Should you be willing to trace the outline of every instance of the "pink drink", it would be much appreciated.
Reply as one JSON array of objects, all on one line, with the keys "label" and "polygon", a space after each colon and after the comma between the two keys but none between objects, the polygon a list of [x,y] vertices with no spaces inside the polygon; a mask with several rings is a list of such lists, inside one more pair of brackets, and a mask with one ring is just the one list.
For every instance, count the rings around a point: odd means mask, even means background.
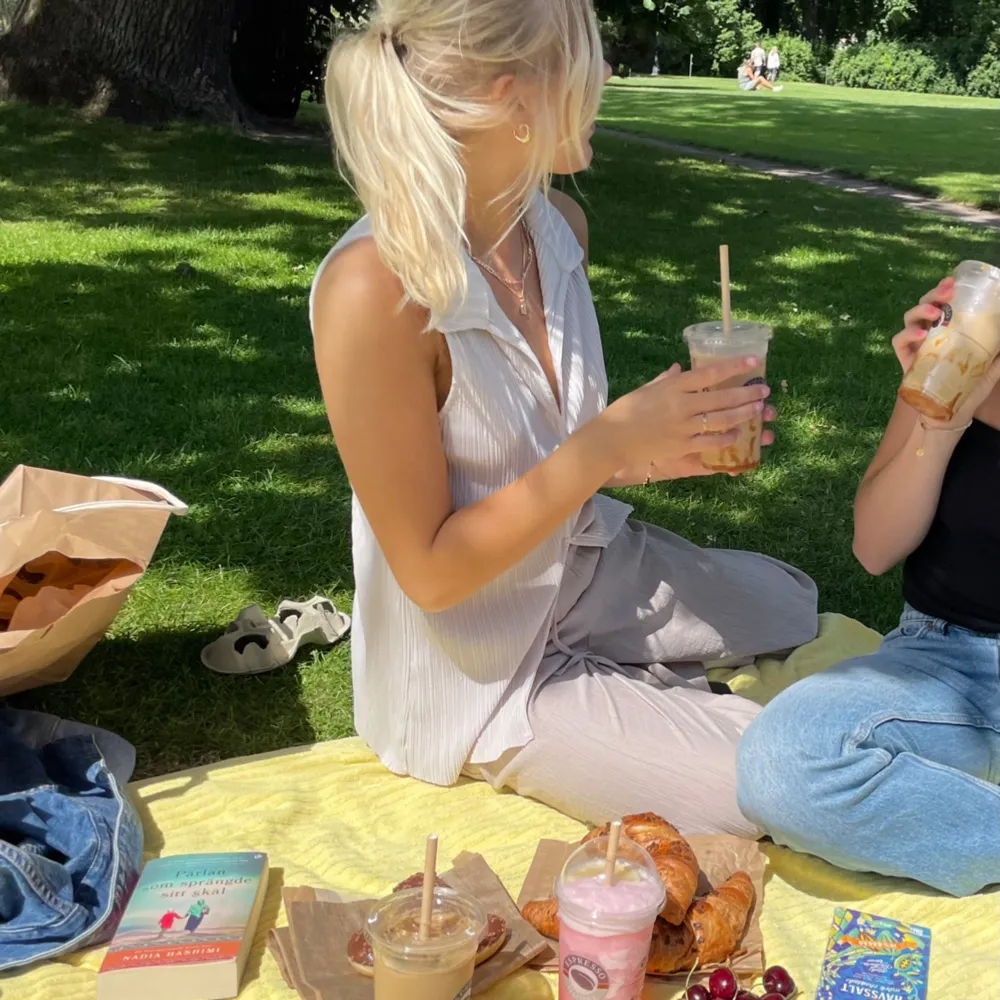
[{"label": "pink drink", "polygon": [[607,838],[602,837],[585,844],[571,856],[557,883],[560,925],[559,964],[559,1000],[637,1000],[641,997],[654,922],[663,904],[665,894],[662,882],[648,854],[633,842],[621,837],[614,882],[610,884],[603,875]]}]

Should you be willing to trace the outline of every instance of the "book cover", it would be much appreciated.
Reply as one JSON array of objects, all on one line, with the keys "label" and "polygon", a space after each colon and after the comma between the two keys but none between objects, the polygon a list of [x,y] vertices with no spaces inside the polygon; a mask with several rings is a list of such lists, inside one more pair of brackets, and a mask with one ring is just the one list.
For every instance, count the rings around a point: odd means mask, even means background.
[{"label": "book cover", "polygon": [[849,997],[864,1000],[926,1000],[931,938],[930,930],[923,927],[849,909],[837,908],[835,914],[815,1000],[844,1000]]},{"label": "book cover", "polygon": [[133,893],[101,969],[102,973],[157,967],[214,963],[239,959],[262,893],[268,858],[261,853],[188,855],[158,859],[147,864]]}]

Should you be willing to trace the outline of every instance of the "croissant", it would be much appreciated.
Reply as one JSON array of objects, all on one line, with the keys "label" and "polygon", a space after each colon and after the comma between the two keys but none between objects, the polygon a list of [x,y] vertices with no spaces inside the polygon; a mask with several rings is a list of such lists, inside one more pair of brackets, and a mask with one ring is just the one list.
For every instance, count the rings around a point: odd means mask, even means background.
[{"label": "croissant", "polygon": [[[666,903],[654,927],[647,971],[656,976],[689,969],[696,964],[702,967],[724,962],[736,950],[755,900],[755,890],[748,874],[741,871],[735,873],[720,886],[702,898],[694,900],[700,871],[697,860],[688,843],[670,823],[655,814],[645,813],[623,817],[623,832],[650,853],[667,889]],[[558,901],[550,898],[528,902],[522,909],[522,916],[545,937],[556,939],[559,935]],[[592,831],[583,839],[584,843],[608,832],[608,826]]]},{"label": "croissant", "polygon": [[738,871],[712,892],[692,905],[685,922],[692,930],[694,939],[693,950],[701,967],[724,961],[731,956],[742,936],[750,912],[754,904],[755,892],[750,876],[746,872]]},{"label": "croissant", "polygon": [[[662,918],[672,925],[681,925],[696,893],[700,870],[696,856],[688,843],[673,825],[653,813],[643,813],[624,817],[622,821],[622,832],[646,850],[652,857],[666,889],[666,898],[661,913]],[[609,832],[609,826],[591,831],[584,839],[583,843]]]},{"label": "croissant", "polygon": [[[724,961],[732,955],[741,939],[746,921],[754,903],[755,893],[749,876],[744,872],[737,872],[718,888],[693,904],[683,924],[677,927],[658,917],[654,927],[647,968],[650,975],[665,975],[689,969],[697,962],[700,967],[710,966]],[[557,939],[559,935],[558,903],[555,898],[528,902],[522,909],[522,916],[545,937]]]},{"label": "croissant", "polygon": [[88,560],[69,557],[55,551],[51,551],[23,565],[0,592],[0,631],[7,631],[10,627],[15,612],[22,601],[36,597],[43,587],[53,587],[67,589],[80,585],[94,587],[105,579],[111,571],[120,565],[119,560],[107,559]]},{"label": "croissant", "polygon": [[558,902],[556,898],[550,898],[528,902],[523,906],[521,912],[523,917],[542,935],[551,939],[558,939],[559,935]]},{"label": "croissant", "polygon": [[687,923],[677,926],[670,924],[658,917],[654,927],[646,971],[652,975],[667,975],[680,971],[690,969],[694,962],[693,948],[694,940],[693,931]]},{"label": "croissant", "polygon": [[[677,927],[658,917],[654,927],[646,973],[653,975],[665,975],[689,969],[697,962],[700,967],[710,966],[724,961],[732,955],[741,939],[746,921],[754,902],[755,892],[749,876],[744,872],[737,872],[718,888],[693,904],[683,924]],[[545,937],[557,939],[559,935],[558,901],[554,898],[528,902],[522,909],[522,916]]]}]

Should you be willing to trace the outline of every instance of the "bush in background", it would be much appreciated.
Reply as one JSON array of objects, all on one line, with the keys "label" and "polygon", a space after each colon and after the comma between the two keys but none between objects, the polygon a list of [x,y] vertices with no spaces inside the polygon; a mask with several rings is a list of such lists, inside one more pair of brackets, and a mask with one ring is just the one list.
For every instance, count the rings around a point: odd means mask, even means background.
[{"label": "bush in background", "polygon": [[711,47],[713,72],[723,76],[735,74],[740,63],[747,59],[757,41],[763,37],[762,25],[751,12],[742,8],[739,0],[704,0],[711,20],[709,43]]},{"label": "bush in background", "polygon": [[989,51],[969,74],[966,86],[967,93],[971,96],[995,98],[1000,98],[1000,55]]},{"label": "bush in background", "polygon": [[781,63],[781,76],[784,81],[821,82],[825,79],[825,67],[809,42],[802,38],[780,31],[777,35],[765,37],[764,49],[768,54],[773,46],[778,47]]},{"label": "bush in background", "polygon": [[949,69],[941,64],[920,45],[888,41],[877,41],[848,45],[837,50],[827,70],[826,82],[834,85],[882,90],[910,91],[920,93],[961,94],[965,92]]}]

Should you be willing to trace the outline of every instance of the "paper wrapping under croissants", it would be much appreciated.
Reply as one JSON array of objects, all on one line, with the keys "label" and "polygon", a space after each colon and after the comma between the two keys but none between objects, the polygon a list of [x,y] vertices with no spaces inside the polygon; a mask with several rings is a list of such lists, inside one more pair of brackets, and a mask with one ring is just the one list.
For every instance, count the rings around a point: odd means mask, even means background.
[{"label": "paper wrapping under croissants", "polygon": [[[700,871],[694,852],[675,828],[660,817],[648,813],[623,818],[623,832],[650,853],[667,889],[665,906],[654,927],[647,972],[654,975],[666,975],[692,968],[696,964],[701,967],[717,964],[729,958],[737,948],[755,900],[755,892],[751,878],[746,872],[738,871],[706,895],[695,900]],[[521,913],[544,936],[557,939],[559,931],[557,899],[551,898],[526,902]],[[607,827],[593,831],[584,838],[585,842],[608,832]],[[678,921],[677,914],[682,904],[684,908]]]}]

